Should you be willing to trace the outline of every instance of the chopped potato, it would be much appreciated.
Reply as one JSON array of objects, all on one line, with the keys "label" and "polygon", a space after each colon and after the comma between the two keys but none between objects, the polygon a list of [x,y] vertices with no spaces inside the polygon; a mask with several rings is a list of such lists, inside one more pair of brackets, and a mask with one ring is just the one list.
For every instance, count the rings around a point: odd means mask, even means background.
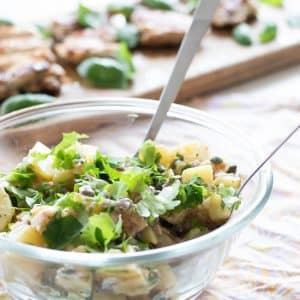
[{"label": "chopped potato", "polygon": [[213,169],[211,165],[201,165],[201,166],[185,169],[182,174],[182,179],[183,183],[188,183],[194,177],[199,177],[207,184],[211,184],[213,181]]},{"label": "chopped potato", "polygon": [[237,189],[240,187],[241,181],[240,177],[236,175],[228,174],[223,174],[218,176],[217,176],[214,181],[214,184],[218,185],[223,184],[224,184],[225,187],[232,187]]},{"label": "chopped potato", "polygon": [[5,230],[7,226],[11,221],[14,215],[15,211],[15,210],[12,206],[12,204],[9,196],[6,192],[3,186],[0,185],[0,231],[1,231]]},{"label": "chopped potato", "polygon": [[180,146],[176,148],[175,152],[180,154],[183,155],[184,161],[187,163],[194,163],[192,162],[197,161],[201,162],[209,159],[210,155],[209,156],[209,151],[207,146],[196,142],[195,143],[185,144]]},{"label": "chopped potato", "polygon": [[211,221],[218,223],[220,223],[224,222],[230,217],[231,211],[231,210],[224,206],[222,206],[222,200],[221,196],[217,194],[213,194],[205,203],[204,205],[206,205],[208,210],[209,218],[210,216]]},{"label": "chopped potato", "polygon": [[160,155],[160,161],[159,161],[163,166],[168,167],[169,167],[176,158],[176,151],[173,149],[168,148],[162,145],[158,145],[156,146],[156,150]]},{"label": "chopped potato", "polygon": [[46,244],[42,236],[33,226],[23,223],[17,223],[12,227],[12,231],[8,234],[10,238],[19,242],[20,242],[37,246],[45,247],[47,245]]}]

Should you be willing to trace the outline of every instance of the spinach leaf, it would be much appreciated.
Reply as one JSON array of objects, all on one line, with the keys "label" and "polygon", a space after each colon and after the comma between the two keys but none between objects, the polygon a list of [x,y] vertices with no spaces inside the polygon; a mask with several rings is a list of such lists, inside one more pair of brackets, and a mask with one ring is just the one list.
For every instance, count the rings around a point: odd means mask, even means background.
[{"label": "spinach leaf", "polygon": [[43,236],[49,247],[55,249],[60,249],[67,244],[73,240],[74,238],[79,236],[83,226],[74,216],[67,216],[63,217],[56,215],[48,224],[45,231],[43,232]]}]

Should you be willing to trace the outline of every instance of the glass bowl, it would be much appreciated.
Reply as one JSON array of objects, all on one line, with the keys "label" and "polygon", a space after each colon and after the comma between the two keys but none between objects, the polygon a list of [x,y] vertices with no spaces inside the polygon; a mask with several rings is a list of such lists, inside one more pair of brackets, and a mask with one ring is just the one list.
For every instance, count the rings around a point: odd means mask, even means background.
[{"label": "glass bowl", "polygon": [[[272,187],[272,172],[267,164],[244,190],[242,204],[239,210],[235,212],[227,223],[210,233],[198,238],[178,244],[158,249],[124,254],[93,254],[57,251],[18,243],[1,237],[0,241],[1,277],[12,299],[108,299],[113,300],[142,299],[195,299],[212,279],[216,271],[228,254],[229,248],[237,235],[259,212],[268,200]],[[97,145],[103,153],[118,155],[133,155],[141,143],[157,105],[157,101],[123,98],[105,98],[99,100],[59,102],[27,109],[0,117],[0,161],[1,171],[8,171],[21,160],[37,140],[50,146],[58,142],[61,138],[63,132],[77,131],[89,135],[89,143]],[[248,140],[245,134],[201,111],[179,105],[173,105],[157,139],[158,142],[170,146],[197,140],[208,145],[214,155],[219,155],[237,164],[240,172],[247,176],[262,159],[257,149],[257,145]]]}]

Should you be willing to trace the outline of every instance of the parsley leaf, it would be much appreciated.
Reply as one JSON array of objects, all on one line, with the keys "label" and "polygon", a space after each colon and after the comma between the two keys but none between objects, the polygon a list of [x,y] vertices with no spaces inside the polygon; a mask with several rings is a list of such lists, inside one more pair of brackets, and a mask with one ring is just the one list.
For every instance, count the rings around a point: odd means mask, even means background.
[{"label": "parsley leaf", "polygon": [[82,223],[81,223],[73,216],[69,216],[61,217],[57,214],[48,224],[45,231],[43,232],[43,236],[49,247],[55,249],[60,249],[68,243],[72,241],[75,237],[79,236],[80,232],[83,227]]},{"label": "parsley leaf", "polygon": [[183,184],[180,188],[178,199],[179,198],[181,202],[180,208],[193,208],[202,203],[204,197],[207,196],[207,192],[208,193],[206,188],[202,183],[200,178],[194,178],[187,184]]},{"label": "parsley leaf", "polygon": [[159,152],[158,154],[156,150],[155,143],[151,140],[147,140],[142,146],[139,152],[139,157],[142,163],[149,167],[153,165],[158,161],[159,161]]},{"label": "parsley leaf", "polygon": [[180,204],[180,201],[174,200],[178,194],[180,185],[180,181],[176,181],[173,185],[166,187],[156,196],[149,190],[145,190],[142,194],[142,199],[136,205],[137,212],[142,216],[148,218],[148,217],[152,218],[156,218],[164,214],[169,210],[173,210],[177,206]]},{"label": "parsley leaf", "polygon": [[9,194],[10,198],[11,199],[14,206],[20,208],[31,208],[36,204],[44,203],[43,202],[43,198],[42,194],[38,191],[31,188],[22,189],[14,186],[12,185],[8,185],[5,189],[8,194]]},{"label": "parsley leaf", "polygon": [[237,209],[238,209],[241,203],[241,199],[237,196],[237,191],[235,188],[231,187],[226,187],[222,184],[218,187],[217,192],[221,197],[222,199],[222,206],[232,210]]},{"label": "parsley leaf", "polygon": [[87,225],[82,232],[81,239],[86,243],[92,247],[100,246],[102,249],[107,250],[109,243],[119,238],[122,232],[122,219],[120,215],[116,225],[113,220],[108,213],[103,212],[98,215],[91,216],[88,221]]},{"label": "parsley leaf", "polygon": [[26,166],[21,166],[13,170],[8,176],[6,180],[13,185],[14,185],[21,188],[25,188],[31,186],[32,186],[33,181],[35,178],[35,174],[30,168],[28,165],[24,165]]},{"label": "parsley leaf", "polygon": [[89,136],[81,134],[80,134],[76,132],[72,132],[70,133],[65,133],[63,134],[63,138],[61,142],[53,148],[52,153],[54,155],[54,159],[53,166],[58,169],[61,168],[67,169],[71,169],[73,167],[73,163],[74,159],[79,158],[79,156],[76,151],[75,146],[79,139],[87,138]]},{"label": "parsley leaf", "polygon": [[127,195],[128,185],[124,182],[120,181],[114,181],[111,187],[112,189],[111,194],[113,199],[117,200],[121,198],[127,197]]}]

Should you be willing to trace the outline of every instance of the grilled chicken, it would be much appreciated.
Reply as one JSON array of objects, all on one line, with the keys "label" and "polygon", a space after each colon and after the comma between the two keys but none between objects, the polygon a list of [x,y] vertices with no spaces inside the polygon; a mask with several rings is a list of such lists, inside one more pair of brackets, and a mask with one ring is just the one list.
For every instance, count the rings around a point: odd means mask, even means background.
[{"label": "grilled chicken", "polygon": [[177,12],[173,11],[168,11],[154,10],[142,7],[137,7],[133,13],[131,17],[131,22],[136,25],[140,32],[140,44],[143,46],[158,47],[171,46],[175,46],[179,45],[185,33],[188,29],[191,22],[191,16]]},{"label": "grilled chicken", "polygon": [[[57,65],[55,62],[55,57],[48,44],[44,41],[36,37],[31,33],[23,31],[13,25],[4,25],[0,27],[0,35],[5,36],[5,38],[0,38],[0,101],[12,95],[22,92],[42,92],[53,95],[57,95],[60,91],[61,83],[64,72],[61,66]],[[5,29],[9,29],[5,35]],[[12,36],[8,36],[10,32]]]},{"label": "grilled chicken", "polygon": [[54,50],[59,59],[66,63],[71,64],[79,64],[83,60],[87,58],[95,56],[104,57],[112,57],[116,56],[119,48],[118,43],[114,42],[115,37],[115,33],[112,29],[104,28],[98,29],[86,29],[74,32],[65,38],[63,42],[59,43],[54,46]]},{"label": "grilled chicken", "polygon": [[257,14],[257,9],[252,0],[222,0],[215,14],[213,21],[213,26],[216,28],[222,28],[231,27],[250,20],[256,18]]},{"label": "grilled chicken", "polygon": [[51,23],[49,27],[49,31],[51,32],[53,36],[56,41],[61,41],[67,36],[75,31],[79,30],[80,26],[77,21],[75,17],[71,16],[63,18],[62,18]]}]

